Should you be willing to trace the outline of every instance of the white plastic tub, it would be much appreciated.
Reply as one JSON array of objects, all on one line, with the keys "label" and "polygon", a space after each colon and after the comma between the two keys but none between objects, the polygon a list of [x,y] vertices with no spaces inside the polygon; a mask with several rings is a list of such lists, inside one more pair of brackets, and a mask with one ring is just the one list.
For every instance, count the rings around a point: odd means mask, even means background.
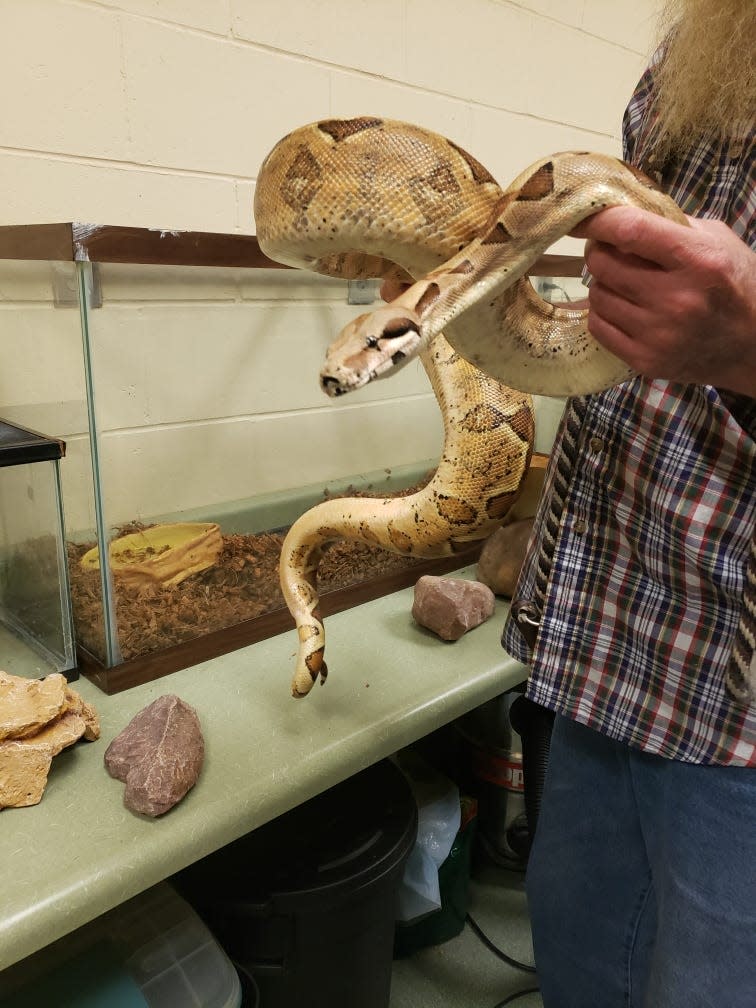
[{"label": "white plastic tub", "polygon": [[0,1008],[102,1008],[240,1008],[242,1000],[240,981],[232,964],[195,911],[165,882],[134,898],[0,975]]}]

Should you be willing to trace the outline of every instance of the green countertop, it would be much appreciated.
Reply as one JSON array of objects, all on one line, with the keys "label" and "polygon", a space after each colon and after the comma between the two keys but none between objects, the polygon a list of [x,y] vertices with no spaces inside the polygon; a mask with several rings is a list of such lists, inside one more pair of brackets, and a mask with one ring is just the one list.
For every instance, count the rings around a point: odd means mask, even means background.
[{"label": "green countertop", "polygon": [[[304,700],[294,701],[288,692],[297,638],[292,631],[108,698],[84,678],[72,685],[99,711],[103,736],[96,742],[79,744],[55,757],[45,794],[39,806],[0,812],[0,862],[3,876],[0,906],[0,970],[16,962],[178,870],[524,680],[526,669],[503,652],[499,640],[507,605],[499,601],[493,618],[451,645],[417,626],[411,618],[412,589],[407,589],[328,618],[326,625],[330,680]],[[206,758],[199,782],[183,801],[163,817],[153,820],[132,814],[123,806],[123,784],[110,778],[102,765],[106,746],[138,711],[165,693],[175,693],[197,709],[205,736]],[[474,576],[469,567],[461,575]]]}]

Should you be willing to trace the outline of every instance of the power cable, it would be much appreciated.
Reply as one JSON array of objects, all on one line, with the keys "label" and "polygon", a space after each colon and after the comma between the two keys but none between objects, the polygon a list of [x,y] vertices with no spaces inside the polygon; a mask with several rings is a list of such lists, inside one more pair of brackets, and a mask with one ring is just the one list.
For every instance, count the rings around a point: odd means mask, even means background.
[{"label": "power cable", "polygon": [[529,973],[535,974],[536,970],[535,966],[531,964],[523,963],[511,957],[492,942],[468,912],[466,919],[472,930],[484,945],[499,958],[511,966],[519,970]]},{"label": "power cable", "polygon": [[510,995],[503,1000],[497,1003],[493,1008],[504,1008],[520,998],[533,993],[540,993],[539,988],[528,988]]}]

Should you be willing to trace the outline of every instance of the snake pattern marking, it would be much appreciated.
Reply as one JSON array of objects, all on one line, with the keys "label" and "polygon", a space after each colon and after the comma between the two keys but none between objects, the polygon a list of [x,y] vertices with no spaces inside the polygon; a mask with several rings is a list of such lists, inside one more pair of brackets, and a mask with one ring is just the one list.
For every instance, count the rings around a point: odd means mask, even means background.
[{"label": "snake pattern marking", "polygon": [[529,464],[534,432],[532,393],[562,396],[600,391],[631,377],[627,366],[597,344],[587,332],[587,312],[547,304],[536,295],[525,273],[545,250],[587,216],[609,205],[631,204],[685,224],[684,213],[645,176],[613,157],[594,153],[564,152],[536,161],[504,190],[478,161],[451,141],[418,126],[380,118],[363,117],[310,123],[283,137],[266,158],[257,179],[254,209],[258,242],[266,255],[285,264],[341,278],[393,277],[411,284],[395,301],[351,322],[328,349],[320,385],[333,397],[390,374],[417,355],[426,369],[443,416],[445,444],[438,468],[428,486],[408,497],[333,499],[314,506],[293,524],[283,544],[279,569],[284,599],[297,625],[299,648],[292,690],[294,697],[306,696],[316,679],[326,680],[325,636],[315,578],[324,546],[339,538],[355,539],[413,557],[442,557],[491,534],[514,502]]}]

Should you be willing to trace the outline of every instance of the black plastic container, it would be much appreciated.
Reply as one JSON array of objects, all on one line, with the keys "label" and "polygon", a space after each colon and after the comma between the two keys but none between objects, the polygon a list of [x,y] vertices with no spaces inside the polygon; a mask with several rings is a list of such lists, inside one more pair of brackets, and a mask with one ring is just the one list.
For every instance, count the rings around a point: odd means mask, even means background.
[{"label": "black plastic container", "polygon": [[195,907],[242,973],[252,974],[260,993],[259,1008],[389,1008],[397,887],[417,832],[417,808],[409,786],[398,768],[384,760],[188,868],[172,881]]}]

